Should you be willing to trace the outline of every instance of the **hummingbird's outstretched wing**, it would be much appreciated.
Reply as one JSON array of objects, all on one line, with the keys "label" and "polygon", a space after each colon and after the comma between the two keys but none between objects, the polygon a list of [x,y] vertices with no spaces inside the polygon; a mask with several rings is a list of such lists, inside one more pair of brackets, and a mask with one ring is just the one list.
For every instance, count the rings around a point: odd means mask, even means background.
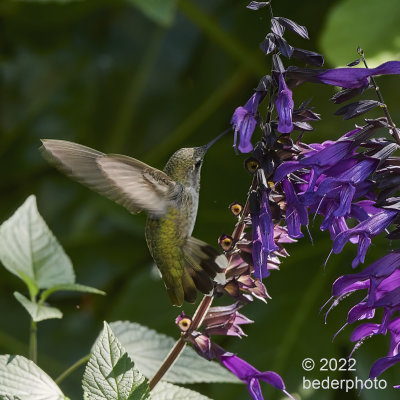
[{"label": "hummingbird's outstretched wing", "polygon": [[102,172],[113,185],[118,188],[121,194],[121,199],[120,203],[128,209],[134,207],[146,210],[153,215],[164,215],[170,199],[179,189],[179,185],[165,173],[133,158],[123,155],[111,154],[98,158],[97,163]]},{"label": "hummingbird's outstretched wing", "polygon": [[114,155],[108,155],[85,146],[67,141],[61,140],[43,139],[41,151],[45,159],[71,178],[125,207],[132,213],[137,213],[144,209],[154,215],[160,215],[164,213],[169,201],[169,194],[173,192],[177,184],[163,172],[153,168],[142,162],[126,156]]}]

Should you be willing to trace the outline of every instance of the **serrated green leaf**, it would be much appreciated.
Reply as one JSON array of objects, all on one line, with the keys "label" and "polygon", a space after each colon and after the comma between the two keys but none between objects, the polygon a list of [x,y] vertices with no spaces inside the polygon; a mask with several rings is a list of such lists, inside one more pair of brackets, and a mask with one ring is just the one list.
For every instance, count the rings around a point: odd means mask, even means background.
[{"label": "serrated green leaf", "polygon": [[62,318],[63,314],[59,309],[42,304],[35,303],[26,298],[25,296],[18,292],[14,292],[14,296],[19,302],[28,312],[31,316],[33,321],[37,322],[48,319],[58,319]]},{"label": "serrated green leaf", "polygon": [[103,295],[107,295],[106,294],[105,292],[95,288],[89,286],[73,283],[69,284],[62,284],[53,286],[47,289],[41,294],[41,298],[43,301],[47,299],[51,294],[60,291],[72,291],[88,293]]},{"label": "serrated green leaf", "polygon": [[42,370],[34,363],[22,356],[4,355],[0,355],[0,395],[8,399],[17,398],[20,400],[63,400],[68,399],[63,394],[55,382]]},{"label": "serrated green leaf", "polygon": [[346,1],[336,2],[330,13],[321,37],[321,46],[328,62],[335,66],[343,66],[358,57],[356,50],[358,45],[365,51],[369,67],[375,67],[383,62],[390,60],[397,60],[400,56],[400,26],[398,22],[400,18],[400,10],[398,0],[385,0],[383,8],[382,3],[375,0],[344,0]]},{"label": "serrated green leaf", "polygon": [[74,283],[75,277],[71,262],[37,210],[36,199],[32,194],[25,202],[11,217],[0,226],[0,259],[5,268],[25,281],[32,295],[36,295],[39,288],[47,288],[56,285]]},{"label": "serrated green leaf", "polygon": [[[155,373],[175,343],[174,339],[165,335],[138,324],[126,321],[118,321],[110,324],[113,331],[134,361],[137,367],[146,378],[151,378]],[[167,373],[163,379],[168,382],[185,384],[190,383],[213,382],[221,382],[240,383],[240,381],[223,367],[217,363],[208,361],[202,358],[190,347],[186,347],[178,359]]]},{"label": "serrated green leaf", "polygon": [[148,17],[158,24],[165,26],[171,26],[175,14],[176,8],[176,0],[126,0],[138,8]]},{"label": "serrated green leaf", "polygon": [[153,400],[211,400],[210,398],[203,395],[195,391],[184,388],[165,382],[161,382],[155,386],[151,393],[150,399]]},{"label": "serrated green leaf", "polygon": [[105,321],[103,330],[95,344],[90,358],[85,370],[83,381],[83,387],[85,395],[85,399],[92,400],[143,400],[149,398],[148,385],[144,377],[138,370],[134,369],[134,364],[126,351],[121,345],[108,324]]}]

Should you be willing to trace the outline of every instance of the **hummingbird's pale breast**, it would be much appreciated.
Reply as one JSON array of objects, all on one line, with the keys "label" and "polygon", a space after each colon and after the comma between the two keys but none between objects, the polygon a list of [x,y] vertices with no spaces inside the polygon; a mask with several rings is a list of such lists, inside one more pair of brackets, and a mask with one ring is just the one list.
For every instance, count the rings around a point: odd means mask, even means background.
[{"label": "hummingbird's pale breast", "polygon": [[146,226],[146,240],[151,254],[161,273],[169,294],[174,303],[179,302],[174,293],[181,290],[182,283],[181,278],[184,273],[185,260],[184,247],[194,228],[198,208],[200,181],[200,173],[203,154],[195,149],[179,149],[170,159],[163,171],[180,185],[180,190],[176,192],[170,201],[165,215],[157,217],[148,215]]}]

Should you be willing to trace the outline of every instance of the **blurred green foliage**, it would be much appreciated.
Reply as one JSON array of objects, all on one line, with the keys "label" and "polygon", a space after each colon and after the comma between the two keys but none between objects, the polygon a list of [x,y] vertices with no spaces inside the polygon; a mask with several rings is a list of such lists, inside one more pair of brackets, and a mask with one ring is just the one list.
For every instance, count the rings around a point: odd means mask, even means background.
[{"label": "blurred green foliage", "polygon": [[[103,151],[127,154],[160,168],[178,147],[203,145],[228,126],[234,108],[245,103],[262,74],[268,73],[270,60],[264,58],[258,47],[269,28],[268,14],[245,9],[246,1],[210,0],[181,0],[176,3],[176,16],[162,17],[156,23],[127,1],[92,0],[63,3],[2,0],[0,4],[1,125],[0,144],[0,221],[5,220],[32,193],[36,194],[40,212],[73,261],[78,281],[106,291],[106,297],[66,293],[54,296],[52,303],[64,312],[64,319],[41,322],[38,339],[39,365],[54,378],[67,367],[87,353],[102,327],[102,321],[131,320],[173,336],[178,334],[173,321],[180,310],[171,306],[148,252],[144,238],[145,215],[132,216],[122,208],[69,180],[44,162],[38,153],[39,138],[55,138],[75,141]],[[284,261],[281,272],[274,272],[265,282],[272,299],[267,306],[259,302],[245,308],[243,313],[257,322],[246,328],[247,339],[218,338],[218,343],[249,361],[261,370],[275,370],[282,375],[290,392],[299,392],[303,399],[376,399],[377,392],[364,390],[359,394],[328,391],[301,392],[302,375],[308,378],[327,377],[322,372],[303,373],[300,362],[307,356],[315,359],[348,356],[351,346],[348,328],[331,343],[332,336],[343,324],[349,308],[357,299],[346,299],[329,316],[327,326],[318,311],[330,294],[331,284],[337,276],[351,272],[350,261],[355,253],[355,247],[348,244],[342,254],[331,256],[325,271],[322,266],[330,250],[330,238],[319,232],[318,221],[311,229],[315,246],[306,238],[287,248],[292,256]],[[245,156],[236,156],[232,149],[232,139],[225,137],[207,155],[203,169],[199,213],[194,235],[214,245],[222,232],[230,233],[236,223],[227,206],[234,201],[244,202],[251,179],[241,166]],[[27,355],[29,319],[11,294],[16,290],[26,295],[26,289],[16,277],[0,269],[0,352]],[[292,35],[291,44],[317,51],[322,31],[331,25],[331,3],[312,0],[301,2],[289,0],[274,4],[275,14],[293,19],[308,28],[311,40],[307,42]],[[344,122],[332,115],[337,108],[328,102],[334,88],[304,85],[294,92],[295,105],[309,98],[323,118],[304,139],[309,142],[336,138],[354,125],[353,121]],[[357,353],[357,376],[366,379],[373,361],[387,353],[388,338],[378,337],[366,342]],[[215,399],[248,399],[245,386],[210,384],[191,387]],[[400,121],[400,109],[397,105],[398,77],[386,77],[379,82],[394,120]],[[81,398],[82,367],[60,386],[71,399]],[[390,386],[400,383],[398,367],[384,374],[389,388],[379,394],[379,398],[390,400],[398,394]],[[384,254],[390,243],[379,238],[367,255],[367,264]],[[350,36],[340,40],[339,46],[346,41],[350,49],[344,60],[352,61],[363,38]],[[350,19],[347,28],[366,27],[378,18],[376,14]],[[265,398],[281,398],[281,393],[264,386]],[[185,305],[183,310],[190,315],[195,306]],[[331,377],[344,378],[343,373],[332,373]],[[388,24],[384,34],[392,34]],[[330,45],[323,48],[329,53]]]},{"label": "blurred green foliage", "polygon": [[320,40],[321,46],[329,61],[335,66],[345,66],[349,61],[349,54],[354,50],[354,43],[359,44],[364,50],[368,57],[368,63],[370,67],[375,67],[386,61],[399,59],[400,55],[400,28],[398,23],[400,16],[400,9],[396,0],[386,0],[383,8],[381,3],[372,0],[347,0],[336,2],[329,16]]}]

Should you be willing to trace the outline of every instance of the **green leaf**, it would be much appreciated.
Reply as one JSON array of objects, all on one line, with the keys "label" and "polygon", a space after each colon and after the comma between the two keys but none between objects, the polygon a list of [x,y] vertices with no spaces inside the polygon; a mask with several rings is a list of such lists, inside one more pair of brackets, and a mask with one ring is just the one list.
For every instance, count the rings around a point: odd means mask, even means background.
[{"label": "green leaf", "polygon": [[95,288],[89,286],[73,283],[69,283],[71,284],[62,284],[53,286],[44,291],[41,295],[41,301],[45,301],[52,293],[60,291],[72,291],[88,293],[103,295],[107,295],[106,294],[105,292]]},{"label": "green leaf", "polygon": [[18,292],[14,292],[14,296],[20,303],[28,312],[31,316],[33,321],[37,322],[48,319],[54,319],[58,318],[58,319],[62,318],[63,314],[59,309],[42,304],[34,303]]},{"label": "green leaf", "polygon": [[83,379],[83,387],[85,395],[85,399],[92,400],[143,400],[149,397],[148,386],[143,375],[134,368],[134,364],[126,351],[121,345],[108,324],[104,321],[104,328],[96,342],[93,349],[92,354],[86,367]]},{"label": "green leaf", "polygon": [[[148,378],[153,376],[175,343],[174,339],[165,335],[138,324],[126,321],[118,321],[110,324],[115,334],[129,353],[138,369]],[[220,382],[241,383],[236,377],[223,367],[217,363],[208,361],[202,358],[190,347],[186,347],[178,359],[167,373],[163,379],[169,382],[185,384],[190,383],[213,382]]]},{"label": "green leaf", "polygon": [[211,400],[210,398],[203,395],[195,391],[184,388],[165,382],[161,382],[155,386],[151,393],[150,399],[153,400]]},{"label": "green leaf", "polygon": [[156,23],[165,26],[169,26],[172,24],[175,14],[177,0],[128,0],[128,2],[132,4],[141,10],[145,15],[151,19]]},{"label": "green leaf", "polygon": [[39,288],[47,288],[56,285],[74,283],[75,277],[71,262],[37,210],[36,199],[32,194],[25,202],[10,218],[1,225],[0,230],[0,259],[7,270],[21,278],[27,284],[32,296],[36,295]]},{"label": "green leaf", "polygon": [[398,0],[385,0],[384,5],[376,0],[346,0],[340,2],[336,2],[331,11],[321,37],[321,47],[328,62],[335,66],[343,66],[359,57],[356,51],[358,44],[365,52],[369,67],[375,67],[385,61],[400,59],[400,26],[398,22],[400,18],[400,10]]},{"label": "green leaf", "polygon": [[21,400],[61,400],[68,399],[63,394],[55,382],[42,370],[34,363],[22,356],[6,355],[0,355],[0,396],[6,396],[5,399],[17,398]]}]

